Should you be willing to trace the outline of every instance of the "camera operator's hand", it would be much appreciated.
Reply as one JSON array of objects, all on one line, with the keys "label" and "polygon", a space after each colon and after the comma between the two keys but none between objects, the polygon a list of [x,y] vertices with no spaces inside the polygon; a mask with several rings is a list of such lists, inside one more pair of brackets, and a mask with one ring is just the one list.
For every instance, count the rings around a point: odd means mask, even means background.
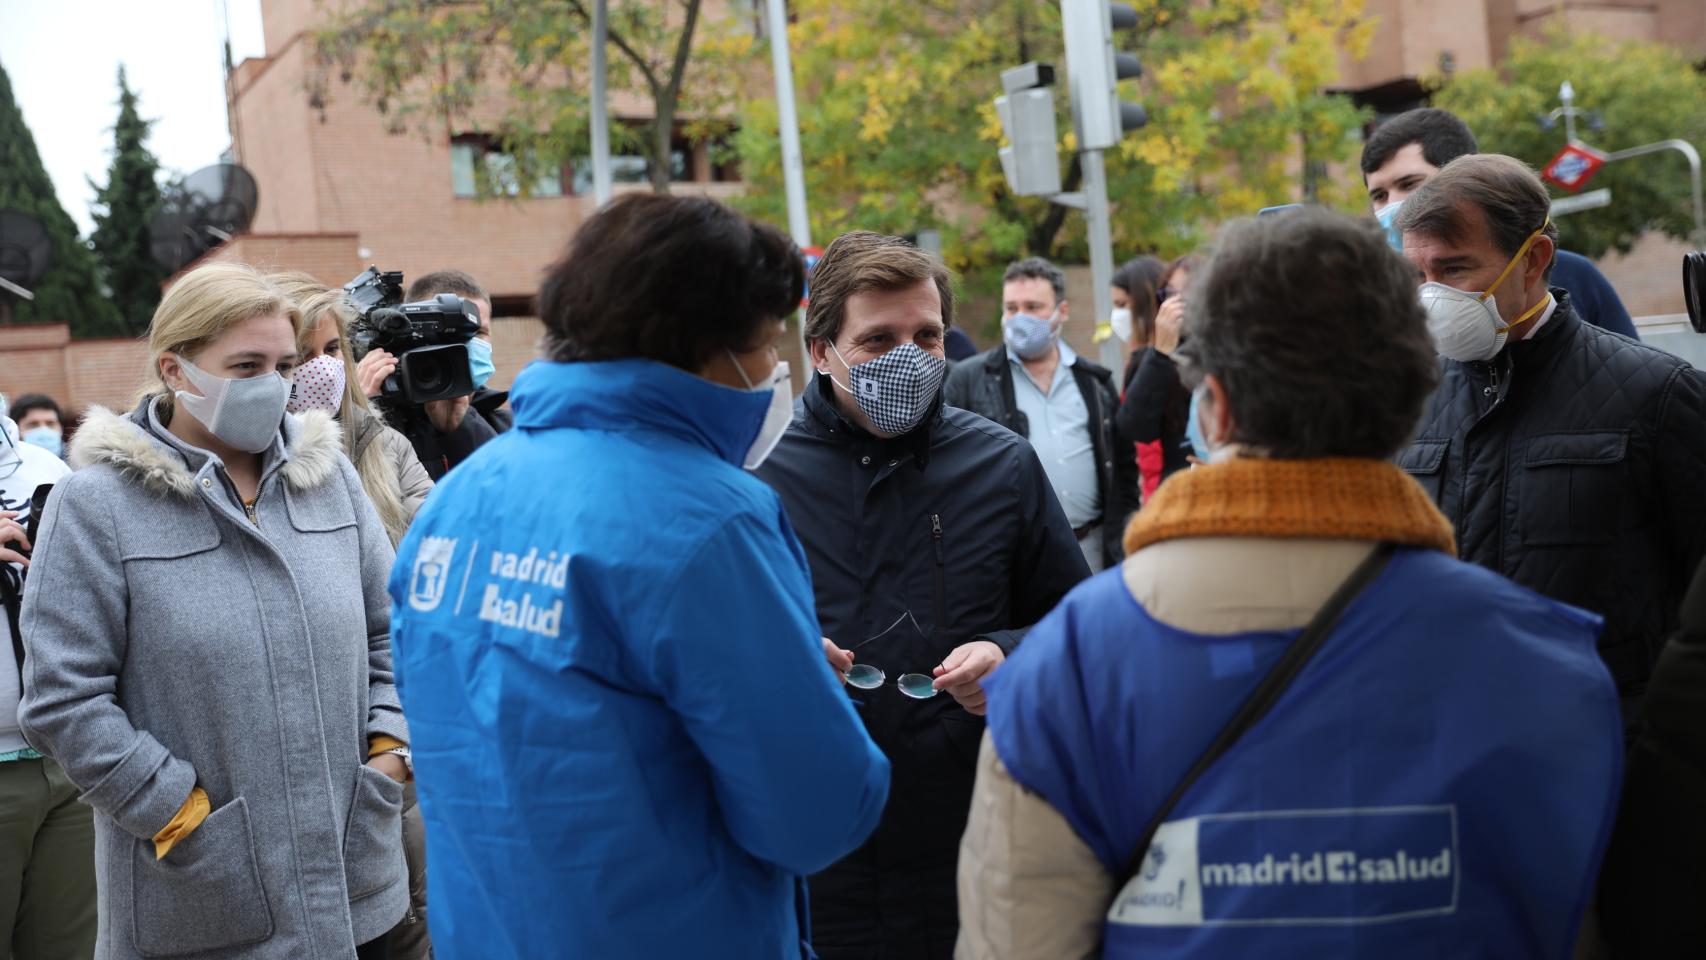
[{"label": "camera operator's hand", "polygon": [[21,551],[29,551],[32,547],[24,527],[14,520],[19,514],[14,511],[0,511],[0,562],[13,563],[28,567],[29,559]]},{"label": "camera operator's hand", "polygon": [[1154,347],[1164,355],[1171,356],[1180,343],[1185,304],[1184,298],[1176,295],[1170,298],[1162,304],[1156,317]]},{"label": "camera operator's hand", "polygon": [[429,402],[423,405],[426,414],[434,429],[443,434],[454,432],[461,424],[469,409],[471,394],[454,398]]},{"label": "camera operator's hand", "polygon": [[383,349],[375,348],[369,351],[358,364],[356,369],[358,385],[364,395],[370,399],[379,397],[385,380],[397,369],[398,359]]}]

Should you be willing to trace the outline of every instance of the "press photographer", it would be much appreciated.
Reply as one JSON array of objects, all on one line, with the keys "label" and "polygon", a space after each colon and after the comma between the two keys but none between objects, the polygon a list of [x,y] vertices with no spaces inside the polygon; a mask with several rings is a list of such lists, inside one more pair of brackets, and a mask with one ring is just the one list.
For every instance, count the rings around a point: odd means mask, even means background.
[{"label": "press photographer", "polygon": [[512,421],[505,392],[484,389],[494,372],[490,334],[491,298],[472,276],[456,270],[436,271],[414,281],[404,299],[401,272],[380,273],[373,267],[344,287],[361,314],[351,333],[358,359],[357,376],[361,389],[384,413],[388,422],[410,439],[422,464],[435,481],[492,437],[508,429]]}]

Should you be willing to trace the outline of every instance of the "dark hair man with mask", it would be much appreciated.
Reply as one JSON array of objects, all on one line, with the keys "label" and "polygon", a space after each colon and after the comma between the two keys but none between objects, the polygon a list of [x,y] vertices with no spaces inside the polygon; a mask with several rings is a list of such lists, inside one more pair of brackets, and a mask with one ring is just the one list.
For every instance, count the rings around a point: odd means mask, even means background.
[{"label": "dark hair man with mask", "polygon": [[1587,325],[1576,314],[1569,292],[1548,283],[1556,243],[1547,192],[1532,169],[1502,155],[1467,155],[1448,164],[1407,199],[1396,220],[1405,253],[1424,281],[1419,292],[1442,363],[1442,382],[1428,406],[1416,439],[1398,460],[1431,493],[1455,526],[1460,555],[1555,599],[1601,614],[1607,620],[1598,647],[1620,689],[1626,721],[1632,718],[1662,641],[1677,627],[1680,605],[1690,577],[1706,553],[1706,513],[1698,500],[1706,482],[1706,377],[1668,353]]},{"label": "dark hair man with mask", "polygon": [[[1361,160],[1364,181],[1375,215],[1389,231],[1404,200],[1442,167],[1459,157],[1479,151],[1473,133],[1462,120],[1444,109],[1426,108],[1401,113],[1376,128],[1365,143]],[[1630,337],[1639,337],[1631,319],[1615,290],[1591,260],[1578,254],[1558,249],[1554,259],[1552,283],[1570,292],[1573,307],[1584,322]]]},{"label": "dark hair man with mask", "polygon": [[1135,447],[1118,439],[1115,424],[1120,401],[1110,370],[1077,355],[1059,336],[1068,314],[1064,272],[1043,258],[1029,258],[1009,265],[1003,280],[1003,343],[969,362],[958,364],[947,379],[946,402],[979,414],[1025,436],[1034,447],[1093,572],[1118,565],[1124,555],[1120,545],[1126,519],[1139,507]]},{"label": "dark hair man with mask", "polygon": [[[479,315],[479,331],[468,345],[475,392],[469,395],[424,403],[427,425],[419,430],[404,430],[414,446],[419,459],[435,482],[491,438],[510,429],[514,416],[507,407],[508,392],[492,391],[483,386],[495,372],[492,360],[491,325],[492,308],[490,294],[469,274],[456,270],[442,270],[422,275],[409,286],[406,296],[408,303],[429,300],[440,294],[455,294],[474,305]],[[358,363],[357,375],[361,388],[370,399],[378,398],[383,381],[397,368],[398,359],[383,349],[372,349]],[[403,425],[392,423],[402,431]]]},{"label": "dark hair man with mask", "polygon": [[805,330],[815,371],[788,431],[757,474],[776,489],[807,555],[827,657],[844,679],[874,740],[892,762],[891,791],[879,828],[859,850],[811,880],[813,943],[823,960],[874,957],[944,960],[953,954],[958,924],[955,884],[959,840],[965,826],[984,714],[983,679],[1002,662],[1027,630],[1088,574],[1087,564],[1041,464],[1026,440],[978,415],[943,405],[944,339],[955,309],[950,276],[938,259],[898,238],[857,231],[835,239],[814,269]]}]

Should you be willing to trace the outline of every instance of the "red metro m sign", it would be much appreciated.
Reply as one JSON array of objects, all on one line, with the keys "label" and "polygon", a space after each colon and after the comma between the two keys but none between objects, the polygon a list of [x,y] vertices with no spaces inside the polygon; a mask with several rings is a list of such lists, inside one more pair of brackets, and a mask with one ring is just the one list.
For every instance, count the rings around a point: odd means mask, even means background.
[{"label": "red metro m sign", "polygon": [[1578,144],[1568,144],[1548,162],[1541,174],[1543,179],[1567,191],[1577,191],[1587,184],[1606,163],[1605,155],[1590,147]]}]

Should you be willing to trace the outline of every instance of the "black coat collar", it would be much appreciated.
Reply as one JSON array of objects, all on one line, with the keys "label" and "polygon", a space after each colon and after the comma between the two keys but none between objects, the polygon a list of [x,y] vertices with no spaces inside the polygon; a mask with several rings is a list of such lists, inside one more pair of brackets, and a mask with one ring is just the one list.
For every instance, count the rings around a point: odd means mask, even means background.
[{"label": "black coat collar", "polygon": [[1556,306],[1551,316],[1532,339],[1512,341],[1505,346],[1513,368],[1522,369],[1547,362],[1575,340],[1575,333],[1582,323],[1572,306],[1569,293],[1562,288],[1552,287],[1550,292],[1556,302]]},{"label": "black coat collar", "polygon": [[939,389],[930,409],[920,423],[907,433],[893,438],[878,438],[841,414],[833,395],[835,387],[830,377],[817,372],[802,397],[806,413],[806,427],[822,439],[852,447],[874,446],[887,460],[904,454],[912,457],[917,468],[922,471],[927,464],[936,426],[942,417],[943,392]]}]

